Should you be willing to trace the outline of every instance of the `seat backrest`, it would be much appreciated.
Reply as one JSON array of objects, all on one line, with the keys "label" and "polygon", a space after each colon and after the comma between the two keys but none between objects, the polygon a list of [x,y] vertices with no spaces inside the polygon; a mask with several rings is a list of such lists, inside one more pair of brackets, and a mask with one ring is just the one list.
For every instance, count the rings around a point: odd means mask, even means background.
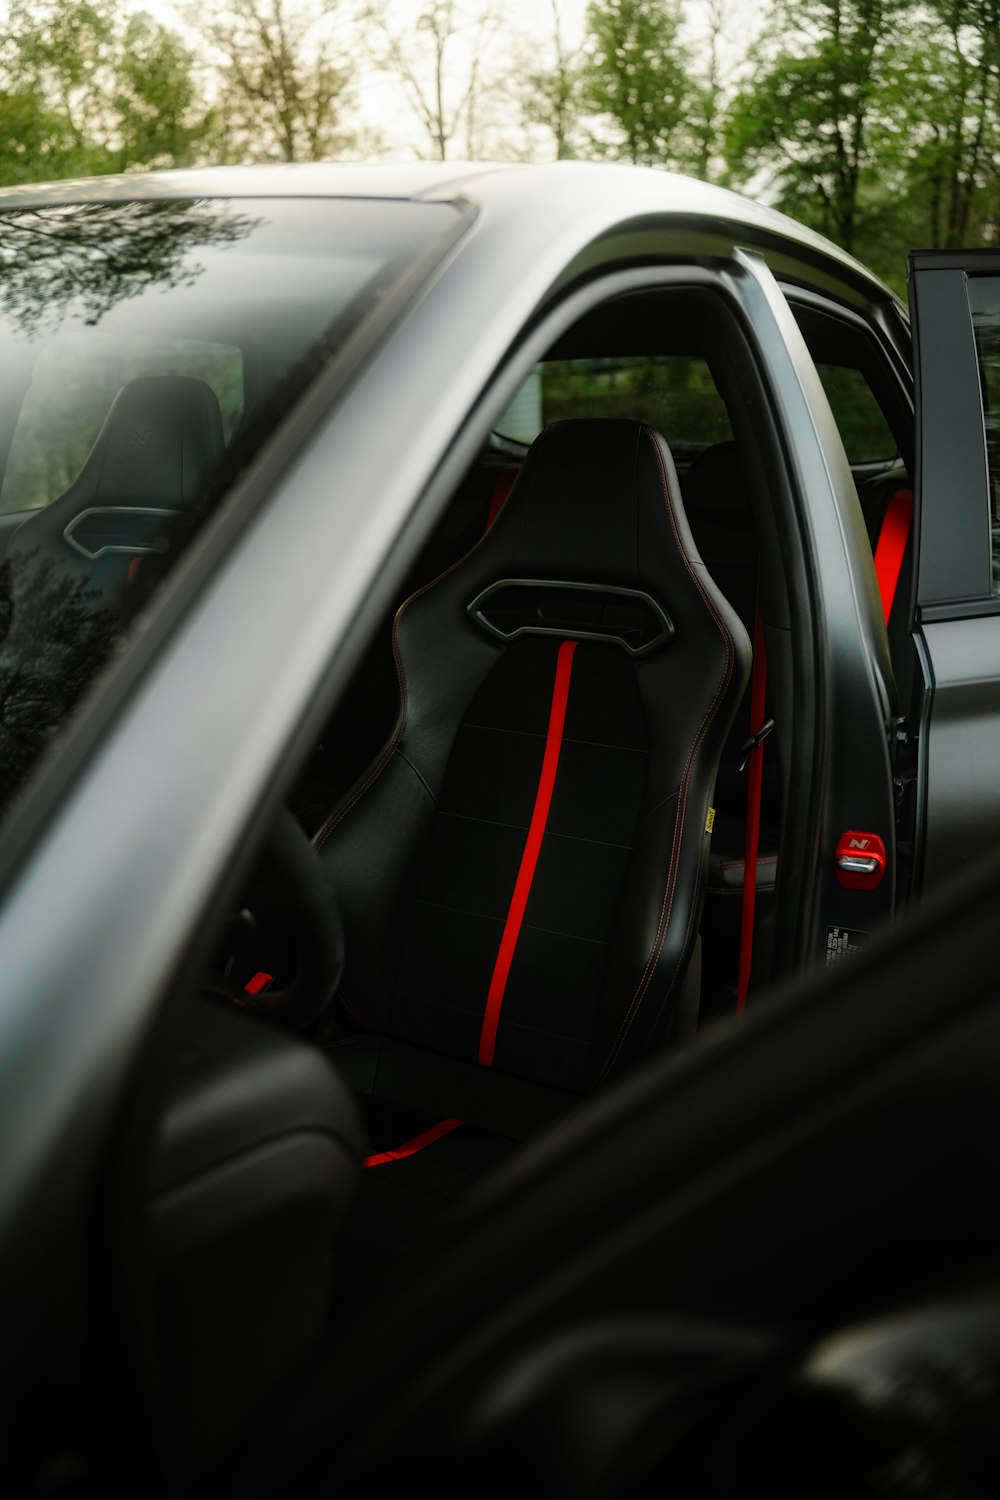
[{"label": "seat backrest", "polygon": [[747,635],[696,554],[668,447],[659,434],[636,422],[583,420],[556,424],[536,441],[502,513],[466,557],[403,604],[393,627],[401,706],[394,731],[381,756],[324,825],[315,841],[341,895],[348,953],[341,1000],[357,1021],[371,1030],[561,1088],[583,1091],[669,1034],[674,1005],[697,935],[708,834],[706,827],[719,754],[749,673]]},{"label": "seat backrest", "polygon": [[90,587],[93,605],[118,606],[132,560],[162,550],[173,518],[192,504],[224,450],[222,420],[215,392],[201,380],[182,376],[147,376],[130,380],[119,390],[81,471],[71,486],[42,510],[31,516],[12,534],[5,554],[11,570],[16,620],[18,596],[33,588],[38,567],[55,567],[68,579],[83,578]]}]

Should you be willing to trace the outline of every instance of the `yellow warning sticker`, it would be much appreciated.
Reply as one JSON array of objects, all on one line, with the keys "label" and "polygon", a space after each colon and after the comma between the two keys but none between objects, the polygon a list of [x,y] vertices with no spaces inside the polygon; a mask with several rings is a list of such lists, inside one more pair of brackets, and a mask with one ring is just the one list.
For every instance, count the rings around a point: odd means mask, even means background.
[{"label": "yellow warning sticker", "polygon": [[710,807],[708,810],[705,828],[706,833],[711,834],[713,830],[716,813],[715,807]]}]

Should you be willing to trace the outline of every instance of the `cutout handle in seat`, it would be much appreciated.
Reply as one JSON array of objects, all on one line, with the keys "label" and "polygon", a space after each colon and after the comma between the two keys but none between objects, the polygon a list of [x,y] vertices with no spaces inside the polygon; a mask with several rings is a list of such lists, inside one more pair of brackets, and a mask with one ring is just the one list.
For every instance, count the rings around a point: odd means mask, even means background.
[{"label": "cutout handle in seat", "polygon": [[619,645],[634,657],[645,656],[672,640],[676,628],[661,606],[650,596],[642,591],[603,585],[552,580],[504,579],[491,584],[466,607],[471,618],[492,636],[506,643],[528,633],[607,641]]},{"label": "cutout handle in seat", "polygon": [[166,551],[169,544],[165,533],[168,522],[175,520],[179,513],[172,509],[137,506],[102,506],[86,508],[73,517],[64,529],[63,536],[67,544],[91,562],[109,553],[129,554],[135,556],[155,555]]}]

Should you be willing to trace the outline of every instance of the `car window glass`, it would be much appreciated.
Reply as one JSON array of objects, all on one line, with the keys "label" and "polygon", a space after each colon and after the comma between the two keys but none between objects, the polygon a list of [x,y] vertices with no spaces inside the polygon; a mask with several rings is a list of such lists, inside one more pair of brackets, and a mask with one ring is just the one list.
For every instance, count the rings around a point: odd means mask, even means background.
[{"label": "car window glass", "polygon": [[117,392],[130,380],[149,375],[185,375],[205,382],[217,397],[225,442],[231,440],[244,403],[243,357],[240,347],[202,340],[159,338],[144,336],[107,338],[91,335],[40,353],[19,412],[0,489],[0,515],[41,508],[57,498],[78,478]]},{"label": "car window glass", "polygon": [[967,284],[979,365],[983,404],[991,511],[992,574],[992,594],[1000,596],[1000,276],[970,277]]},{"label": "car window glass", "polygon": [[846,452],[852,467],[891,461],[897,455],[897,446],[889,425],[863,373],[855,367],[818,361],[817,370],[824,388]]},{"label": "car window glass", "polygon": [[706,360],[699,356],[675,355],[554,360],[537,365],[495,426],[499,435],[527,444],[545,427],[557,421],[583,417],[622,418],[646,422],[663,435],[674,450],[692,454],[712,444],[733,439],[729,417]]},{"label": "car window glass", "polygon": [[137,617],[146,613],[160,582],[293,402],[410,267],[453,237],[456,215],[451,205],[390,201],[259,198],[57,202],[0,211],[0,810],[8,804],[44,748],[60,746],[59,732],[87,685],[128,647]]}]

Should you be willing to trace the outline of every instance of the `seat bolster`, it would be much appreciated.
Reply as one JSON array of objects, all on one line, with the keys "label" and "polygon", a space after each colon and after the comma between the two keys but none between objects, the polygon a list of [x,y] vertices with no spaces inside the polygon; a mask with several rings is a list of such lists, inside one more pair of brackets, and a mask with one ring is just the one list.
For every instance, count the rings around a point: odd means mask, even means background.
[{"label": "seat bolster", "polygon": [[340,993],[353,1016],[376,1030],[390,1025],[389,1007],[411,902],[435,806],[424,782],[398,751],[390,751],[383,768],[363,797],[353,793],[346,803],[351,809],[319,848],[320,857],[336,889],[344,927],[351,934]]},{"label": "seat bolster", "polygon": [[[698,632],[702,650],[680,657],[668,651],[639,666],[638,677],[649,733],[650,765],[658,768],[648,787],[629,870],[608,978],[607,1031],[597,1044],[604,1054],[595,1058],[595,1083],[630,1065],[670,1038],[683,975],[698,932],[705,892],[710,836],[707,827],[722,749],[750,674],[751,646],[744,627],[696,555],[682,514],[677,517],[681,555],[687,554],[690,585],[683,595],[689,633]],[[682,703],[692,728],[684,738],[677,735],[677,704]],[[668,468],[664,488],[672,490],[676,481]]]}]

